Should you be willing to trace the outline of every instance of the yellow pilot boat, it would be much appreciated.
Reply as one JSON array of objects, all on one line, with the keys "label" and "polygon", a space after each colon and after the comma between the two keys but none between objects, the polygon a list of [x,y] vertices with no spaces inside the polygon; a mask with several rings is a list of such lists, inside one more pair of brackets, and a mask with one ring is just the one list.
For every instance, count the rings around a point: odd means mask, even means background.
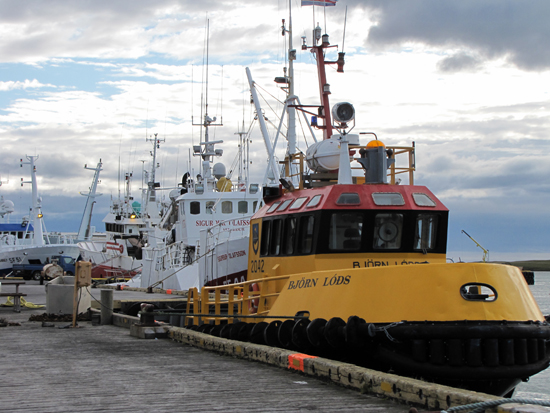
[{"label": "yellow pilot boat", "polygon": [[[354,120],[354,108],[348,103],[338,104],[330,111],[325,65],[336,64],[343,73],[344,54],[340,52],[335,62],[325,61],[326,49],[330,47],[327,35],[317,36],[314,47],[302,46],[312,51],[317,61],[321,99],[319,106],[302,106],[290,95],[286,105],[313,115],[311,126],[323,131],[324,140],[310,146],[306,155],[309,172],[303,167],[304,156],[289,152],[286,162],[300,161],[299,184],[288,176],[282,178],[279,188],[264,188],[265,205],[251,219],[246,282],[190,290],[185,324],[190,328],[223,337],[271,345],[347,361],[372,368],[488,393],[510,396],[518,383],[547,368],[550,363],[550,325],[539,309],[520,270],[516,267],[484,263],[446,263],[448,210],[429,189],[413,184],[414,147],[389,148],[375,138],[367,145],[359,144],[359,134],[353,135],[347,131]],[[397,184],[395,156],[401,152],[409,156],[409,184]],[[365,177],[352,176],[350,159],[361,166]]]}]

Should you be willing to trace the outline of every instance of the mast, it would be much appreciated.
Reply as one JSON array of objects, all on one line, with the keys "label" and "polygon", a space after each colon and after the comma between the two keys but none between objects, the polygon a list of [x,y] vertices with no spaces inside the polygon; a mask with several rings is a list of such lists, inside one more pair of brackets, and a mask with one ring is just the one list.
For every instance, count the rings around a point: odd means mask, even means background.
[{"label": "mast", "polygon": [[[289,85],[287,98],[290,96],[294,96],[295,91],[294,88],[294,72],[293,63],[296,58],[296,51],[293,47],[292,20],[291,6],[292,0],[289,0],[289,27],[288,31],[289,35],[289,49],[288,53],[289,67]],[[287,135],[289,156],[296,153],[296,111],[294,107],[289,106],[287,109],[288,111],[288,131]]]},{"label": "mast", "polygon": [[95,171],[91,186],[88,194],[80,192],[80,194],[87,197],[87,199],[83,215],[79,229],[77,237],[78,240],[90,240],[90,228],[93,206],[96,203],[95,198],[102,195],[102,193],[96,194],[97,187],[99,180],[99,175],[102,169],[102,164],[101,159],[95,168],[91,168],[86,165],[83,167],[86,169]]},{"label": "mast", "polygon": [[[331,118],[330,106],[329,104],[330,86],[327,81],[325,65],[332,64],[337,64],[337,72],[343,73],[344,59],[345,52],[338,52],[338,61],[325,61],[325,49],[338,46],[330,46],[328,33],[321,36],[321,29],[319,25],[314,29],[314,45],[310,47],[311,51],[315,56],[317,63],[317,68],[319,83],[319,89],[321,104],[321,110],[319,117],[324,118],[324,125],[318,127],[324,130],[323,131],[324,139],[329,139],[332,135],[332,130],[333,130]],[[308,48],[304,38],[303,50]],[[318,44],[320,39],[322,43]]]},{"label": "mast", "polygon": [[239,135],[238,169],[238,182],[239,190],[241,190],[241,187],[248,188],[249,180],[249,140],[247,136],[244,125],[244,121],[243,119],[242,131],[240,130],[234,134]]},{"label": "mast", "polygon": [[[268,155],[269,159],[269,164],[274,178],[277,183],[280,177],[279,172],[275,163],[274,154],[274,150],[269,139],[269,136],[263,115],[261,110],[260,103],[257,93],[255,89],[255,83],[252,78],[250,70],[247,66],[246,68],[246,72],[252,97],[256,110],[257,115],[260,125],[260,127]],[[264,178],[264,183],[266,180]]]},{"label": "mast", "polygon": [[25,181],[21,177],[21,186],[26,183],[31,183],[32,187],[32,201],[31,220],[34,224],[34,235],[32,243],[41,246],[45,245],[43,234],[43,215],[41,211],[41,200],[38,196],[37,186],[36,169],[34,163],[38,156],[31,156],[25,155],[29,162],[25,162],[20,158],[20,166],[26,165],[30,165],[31,173],[31,181]]},{"label": "mast", "polygon": [[157,149],[161,148],[160,147],[160,143],[166,140],[158,138],[158,133],[155,133],[153,139],[146,138],[146,142],[153,142],[152,161],[151,172],[149,175],[149,179],[147,183],[147,192],[145,200],[145,204],[142,208],[142,214],[150,217],[152,216],[156,217],[158,212],[154,209],[154,205],[156,205],[156,187],[160,186],[155,181],[155,172],[158,166],[156,160]]},{"label": "mast", "polygon": [[201,156],[202,160],[202,179],[205,184],[204,189],[213,191],[215,187],[215,180],[211,173],[211,163],[214,155],[218,157],[223,154],[223,150],[219,149],[215,149],[215,145],[223,142],[223,140],[214,141],[210,141],[209,136],[209,126],[223,126],[222,120],[219,124],[214,123],[217,118],[215,117],[211,118],[208,114],[208,55],[209,33],[209,20],[207,20],[206,60],[205,101],[205,113],[201,123],[191,123],[195,126],[204,126],[204,141],[200,141],[200,146],[193,146],[193,156]]}]

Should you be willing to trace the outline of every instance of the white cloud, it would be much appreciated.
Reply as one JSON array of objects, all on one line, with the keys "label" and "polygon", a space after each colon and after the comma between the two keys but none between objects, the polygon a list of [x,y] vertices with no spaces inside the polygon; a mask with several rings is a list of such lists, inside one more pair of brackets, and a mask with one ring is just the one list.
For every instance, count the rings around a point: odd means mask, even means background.
[{"label": "white cloud", "polygon": [[29,80],[27,79],[23,81],[0,81],[0,91],[8,91],[20,89],[35,89],[47,87],[54,88],[55,86],[51,84],[44,84],[40,83],[37,79]]},{"label": "white cloud", "polygon": [[[93,211],[99,215],[108,206],[110,194],[118,194],[118,172],[133,171],[137,193],[143,160],[148,160],[150,145],[144,138],[155,133],[166,139],[159,150],[162,185],[174,185],[188,168],[190,145],[199,141],[201,128],[191,125],[200,121],[200,104],[204,98],[205,20],[210,18],[209,114],[223,118],[224,127],[211,128],[216,139],[224,139],[224,162],[229,168],[236,150],[235,133],[245,120],[246,129],[253,117],[244,67],[248,66],[269,102],[262,105],[271,122],[277,125],[280,108],[271,94],[280,100],[285,96],[273,83],[274,76],[282,76],[287,38],[280,35],[281,18],[286,18],[287,2],[206,2],[165,0],[133,2],[131,8],[115,1],[71,2],[55,1],[33,3],[36,7],[9,1],[0,2],[0,58],[6,71],[1,84],[0,118],[3,149],[0,158],[1,175],[13,174],[19,158],[26,153],[39,153],[40,190],[53,200],[63,196],[73,199],[90,184],[91,177],[81,166],[104,161],[101,189],[105,194]],[[332,43],[341,45],[326,56],[330,59],[342,48],[344,5],[349,5],[345,44],[346,57],[345,74],[328,69],[332,103],[348,101],[356,105],[356,132],[373,131],[388,145],[417,143],[417,184],[426,185],[451,208],[452,226],[475,223],[493,252],[495,223],[476,223],[486,211],[501,211],[504,221],[522,221],[522,210],[541,217],[539,222],[550,222],[543,192],[548,192],[550,153],[547,135],[550,128],[550,97],[543,85],[548,84],[550,73],[541,66],[528,71],[507,53],[520,47],[515,42],[506,53],[486,52],[493,44],[488,36],[459,37],[460,42],[447,42],[453,31],[436,22],[414,31],[411,24],[392,37],[390,30],[412,9],[417,24],[427,9],[418,2],[397,2],[403,9],[397,17],[386,14],[393,6],[386,2],[369,2],[376,10],[361,1],[344,0],[327,12],[326,27]],[[312,8],[296,8],[293,15],[297,92],[304,104],[315,104],[318,100],[317,76],[311,53],[300,49],[302,33],[311,41]],[[267,156],[257,126],[252,136],[252,170],[256,179],[262,178]],[[476,250],[467,241],[465,246],[452,230],[449,247],[459,251]],[[55,207],[71,215],[75,203],[61,202]],[[22,192],[9,184],[1,189],[22,198]],[[542,245],[548,224],[541,224],[537,240]],[[32,75],[21,80],[20,67],[32,69]],[[364,44],[370,29],[377,48]],[[325,29],[324,15],[317,10],[316,20]],[[525,39],[529,29],[522,26],[520,40]],[[500,9],[492,0],[483,0],[483,4]],[[493,32],[503,24],[490,22]],[[501,249],[510,251],[514,248],[503,244]],[[464,27],[462,20],[452,27]],[[190,159],[196,169],[197,158]],[[306,148],[299,137],[300,149]]]}]

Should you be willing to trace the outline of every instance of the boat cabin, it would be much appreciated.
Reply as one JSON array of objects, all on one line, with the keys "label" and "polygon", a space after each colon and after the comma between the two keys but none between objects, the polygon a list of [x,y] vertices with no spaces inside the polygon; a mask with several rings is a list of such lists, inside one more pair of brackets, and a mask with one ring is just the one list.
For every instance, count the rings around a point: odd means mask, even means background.
[{"label": "boat cabin", "polygon": [[22,242],[17,240],[31,239],[34,230],[33,225],[26,222],[21,223],[23,224],[7,223],[0,223],[0,236],[1,244],[6,245],[14,245]]},{"label": "boat cabin", "polygon": [[194,246],[200,238],[200,232],[206,229],[211,229],[216,232],[239,233],[240,238],[242,231],[247,231],[250,223],[249,217],[258,210],[261,200],[261,191],[254,192],[246,191],[239,192],[234,191],[230,192],[209,192],[203,193],[191,192],[181,195],[177,200],[180,225],[176,227],[174,241],[180,241],[187,245]]},{"label": "boat cabin", "polygon": [[[287,193],[270,203],[255,215],[252,223],[251,258],[259,261],[259,267],[271,268],[270,258],[278,258],[273,262],[285,267],[288,261],[296,273],[296,265],[306,271],[345,267],[352,268],[432,262],[445,262],[447,235],[448,209],[424,186],[376,185],[334,185]],[[299,259],[304,256],[315,256],[320,261]],[[280,260],[286,256],[291,260]]]}]

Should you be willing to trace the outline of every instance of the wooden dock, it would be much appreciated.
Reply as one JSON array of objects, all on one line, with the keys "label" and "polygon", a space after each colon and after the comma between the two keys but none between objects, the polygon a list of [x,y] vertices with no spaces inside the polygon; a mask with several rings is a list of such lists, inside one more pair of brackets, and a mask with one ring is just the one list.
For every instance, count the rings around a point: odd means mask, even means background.
[{"label": "wooden dock", "polygon": [[[130,336],[129,330],[109,325],[94,326],[89,322],[80,322],[79,328],[59,328],[71,325],[67,322],[56,322],[54,327],[42,327],[42,323],[28,321],[31,314],[43,314],[45,309],[22,309],[21,313],[14,313],[10,307],[0,307],[0,317],[22,325],[0,328],[0,363],[2,374],[0,385],[0,404],[2,412],[172,412],[177,411],[200,412],[293,412],[313,410],[317,411],[408,412],[410,407],[377,397],[364,394],[294,372],[258,363],[240,360],[180,344],[167,339],[157,340],[142,340]],[[45,304],[44,287],[30,281],[20,289],[28,294],[27,300],[36,304]],[[145,299],[152,296],[141,293]]]}]

